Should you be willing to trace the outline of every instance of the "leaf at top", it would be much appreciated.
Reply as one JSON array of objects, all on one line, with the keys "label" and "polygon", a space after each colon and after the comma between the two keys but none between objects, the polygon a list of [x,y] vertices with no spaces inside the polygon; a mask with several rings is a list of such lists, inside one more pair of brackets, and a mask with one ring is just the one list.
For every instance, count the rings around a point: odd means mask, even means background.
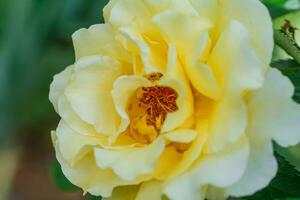
[{"label": "leaf at top", "polygon": [[278,6],[277,4],[268,2],[269,1],[263,1],[263,2],[268,9],[270,13],[272,18],[274,19],[284,15],[290,12],[291,11],[286,9],[282,6]]},{"label": "leaf at top", "polygon": [[289,200],[289,198],[299,198],[300,196],[300,172],[298,171],[288,162],[280,155],[276,154],[277,161],[279,166],[277,175],[276,176],[271,182],[268,187],[258,192],[253,195],[248,197],[244,197],[243,199],[248,200],[268,200],[285,199]]},{"label": "leaf at top", "polygon": [[272,5],[278,6],[281,7],[279,6],[284,6],[284,4],[288,1],[284,0],[264,0],[265,3],[268,3]]},{"label": "leaf at top", "polygon": [[61,169],[61,167],[57,160],[55,160],[51,163],[50,168],[50,173],[52,177],[52,179],[54,183],[59,189],[63,191],[67,191],[69,192],[78,190],[78,187],[77,187],[70,182],[64,175]]}]

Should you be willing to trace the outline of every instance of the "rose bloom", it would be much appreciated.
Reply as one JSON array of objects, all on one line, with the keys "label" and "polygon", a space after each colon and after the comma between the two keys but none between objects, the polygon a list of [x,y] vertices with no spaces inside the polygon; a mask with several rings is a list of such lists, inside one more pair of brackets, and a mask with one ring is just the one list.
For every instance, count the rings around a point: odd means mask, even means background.
[{"label": "rose bloom", "polygon": [[259,0],[111,0],[104,9],[105,24],[94,25],[87,29],[81,29],[74,33],[73,37],[76,59],[75,63],[59,74],[55,76],[50,88],[50,99],[61,120],[56,130],[51,133],[56,152],[56,156],[66,177],[73,183],[92,195],[101,195],[106,200],[152,200],[169,199],[174,200],[225,199],[230,196],[239,196],[250,195],[268,185],[277,172],[277,163],[273,153],[272,140],[284,147],[297,144],[300,139],[300,107],[291,99],[294,89],[290,81],[277,70],[269,67],[273,48],[272,25],[268,11]]}]

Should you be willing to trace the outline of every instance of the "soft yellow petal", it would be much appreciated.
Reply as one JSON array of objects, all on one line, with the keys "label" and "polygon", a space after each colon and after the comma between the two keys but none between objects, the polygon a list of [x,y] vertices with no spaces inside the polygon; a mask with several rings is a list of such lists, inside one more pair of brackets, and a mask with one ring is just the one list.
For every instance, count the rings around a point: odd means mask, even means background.
[{"label": "soft yellow petal", "polygon": [[[165,74],[169,76],[170,77],[178,79],[184,81],[188,91],[189,89],[190,91],[189,80],[195,88],[200,92],[210,97],[216,98],[220,96],[220,89],[218,85],[217,86],[217,81],[213,74],[212,70],[208,65],[204,64],[199,61],[195,61],[194,63],[190,63],[188,66],[184,67],[181,65],[177,52],[176,48],[173,44],[169,44],[168,55],[168,61],[167,70]],[[187,77],[185,76],[185,72],[187,73]]]},{"label": "soft yellow petal", "polygon": [[146,4],[153,12],[154,14],[159,13],[165,10],[175,10],[181,13],[195,15],[197,15],[197,13],[195,9],[193,7],[191,3],[187,0],[161,0],[157,1],[149,0],[144,0]]},{"label": "soft yellow petal", "polygon": [[[254,50],[261,61],[263,61],[263,65],[265,68],[269,65],[272,55],[273,48],[274,44],[273,37],[273,31],[271,18],[269,13],[267,9],[260,0],[221,0],[219,3],[218,14],[216,18],[216,36],[214,40],[217,40],[217,37],[221,35],[224,29],[230,24],[232,20],[236,20],[243,24],[249,32],[250,45]],[[233,36],[239,36],[236,31]]]},{"label": "soft yellow petal", "polygon": [[231,185],[240,179],[245,170],[248,158],[249,152],[249,147],[247,139],[244,138],[232,145],[231,145],[224,151],[220,152],[216,154],[204,155],[195,163],[191,169],[182,175],[174,178],[166,187],[164,191],[169,198],[173,200],[183,200],[181,199],[198,200],[202,196],[201,191],[202,187],[208,184],[213,185],[217,187],[225,187]]},{"label": "soft yellow petal", "polygon": [[196,126],[197,133],[197,137],[194,140],[190,147],[183,153],[182,158],[182,159],[178,165],[175,165],[172,174],[172,176],[177,176],[184,172],[192,165],[194,161],[198,159],[201,154],[206,141],[207,141],[208,123],[205,121],[201,121],[203,122],[198,122]]},{"label": "soft yellow petal", "polygon": [[93,25],[87,29],[84,28],[77,31],[72,35],[75,50],[76,60],[78,60],[83,57],[88,56],[100,55],[104,55],[112,57],[121,61],[130,62],[131,58],[129,53],[125,51],[125,50],[121,45],[116,39],[115,32],[114,34],[113,29],[110,25],[104,24],[97,24]]},{"label": "soft yellow petal", "polygon": [[150,181],[148,182],[142,183],[138,192],[135,200],[161,200],[162,196],[163,192],[162,194],[163,186],[163,182],[155,181]]},{"label": "soft yellow petal", "polygon": [[188,169],[193,163],[196,159],[198,159],[201,153],[207,138],[207,122],[202,122],[197,125],[196,129],[197,131],[197,135],[187,150],[182,153],[183,152],[178,152],[176,148],[173,146],[169,146],[165,148],[165,150],[160,158],[158,165],[154,173],[154,177],[159,180],[163,180],[180,175]]},{"label": "soft yellow petal", "polygon": [[152,13],[145,3],[143,2],[145,1],[135,0],[119,0],[112,2],[110,6],[109,7],[105,9],[106,15],[106,23],[109,23],[118,28],[131,26],[135,31],[154,39],[155,38],[159,37],[157,34],[156,27],[154,27],[154,25],[150,23],[150,18],[151,20]]},{"label": "soft yellow petal", "polygon": [[58,140],[58,142],[57,140],[59,150],[64,159],[72,165],[74,164],[84,156],[88,153],[88,152],[93,146],[97,146],[102,144],[105,143],[105,138],[98,135],[99,136],[88,136],[82,135],[73,130],[62,120],[61,120],[57,128],[56,133]]},{"label": "soft yellow petal", "polygon": [[135,180],[138,176],[146,174],[152,172],[156,165],[159,157],[164,149],[164,143],[162,139],[158,139],[151,144],[145,147],[137,148],[131,148],[119,150],[110,150],[98,148],[95,148],[95,153],[96,161],[98,166],[104,169],[110,168],[120,177],[125,180]]},{"label": "soft yellow petal", "polygon": [[168,179],[171,175],[175,166],[181,161],[182,157],[182,153],[178,152],[176,148],[172,145],[170,146],[166,146],[163,152],[158,161],[158,163],[152,175],[155,179],[163,181],[164,180]]},{"label": "soft yellow petal", "polygon": [[103,57],[95,56],[93,57],[86,57],[76,62],[73,76],[72,77],[72,81],[69,83],[65,93],[72,107],[79,117],[88,123],[94,125],[97,131],[102,134],[109,135],[113,135],[116,131],[119,124],[119,117],[116,112],[114,106],[111,94],[111,92],[114,80],[120,75],[120,68],[119,63],[108,57]]},{"label": "soft yellow petal", "polygon": [[193,112],[193,99],[191,94],[189,90],[188,91],[184,82],[173,79],[165,78],[164,78],[159,81],[159,85],[165,86],[169,87],[173,89],[177,92],[178,96],[176,103],[178,107],[177,111],[173,113],[168,113],[167,117],[164,123],[161,131],[162,133],[171,131],[179,127],[185,123],[187,119],[188,119],[192,116]]},{"label": "soft yellow petal", "polygon": [[256,132],[250,128],[248,135],[250,142],[250,153],[248,162],[246,170],[243,175],[241,179],[237,182],[229,187],[225,189],[226,193],[232,196],[246,196],[251,195],[269,185],[270,181],[275,177],[277,170],[277,162],[273,154],[273,146],[271,140],[265,135],[261,132]]},{"label": "soft yellow petal", "polygon": [[300,105],[295,102],[291,98],[294,92],[294,88],[292,84],[288,78],[283,76],[277,69],[270,69],[267,75],[266,80],[264,86],[260,89],[251,93],[249,99],[249,111],[252,117],[252,124],[256,127],[254,131],[258,132],[262,134],[266,134],[270,137],[274,139],[280,145],[285,147],[296,144],[300,142],[300,125],[299,121],[300,117]]},{"label": "soft yellow petal", "polygon": [[232,95],[225,97],[218,102],[217,101],[212,109],[212,113],[209,122],[209,134],[207,142],[205,152],[217,152],[223,149],[229,144],[234,142],[238,140],[245,134],[247,123],[248,118],[247,117],[247,108],[245,103],[242,97]]},{"label": "soft yellow petal", "polygon": [[96,196],[100,196],[107,197],[111,196],[113,189],[118,186],[139,184],[140,183],[148,179],[143,178],[139,178],[133,181],[125,181],[119,178],[112,170],[108,169],[105,170],[97,167],[94,157],[93,153],[91,152],[86,155],[78,162],[72,166],[64,159],[58,147],[58,139],[54,132],[52,138],[55,147],[56,153],[56,157],[60,164],[63,172],[66,177],[75,185],[81,188],[86,192],[88,192]]},{"label": "soft yellow petal", "polygon": [[218,8],[218,1],[216,0],[189,0],[191,4],[192,4],[194,8],[198,13],[200,16],[201,17],[210,19],[210,21],[214,22],[216,19],[218,12],[217,14]]},{"label": "soft yellow petal", "polygon": [[224,30],[212,52],[209,59],[208,64],[213,67],[214,71],[223,90],[223,93],[228,94],[240,94],[245,91],[252,89],[256,89],[260,87],[263,83],[264,74],[263,73],[263,68],[264,66],[251,48],[249,43],[250,39],[249,33],[245,26],[239,22],[233,20]]},{"label": "soft yellow petal", "polygon": [[195,130],[189,129],[177,129],[179,130],[172,131],[169,133],[164,134],[163,136],[170,141],[174,142],[185,143],[189,143],[193,141],[197,135],[197,132]]},{"label": "soft yellow petal", "polygon": [[210,67],[204,64],[200,64],[200,57],[203,52],[208,44],[208,37],[207,32],[210,27],[210,23],[200,18],[196,15],[185,15],[181,13],[177,12],[173,10],[169,10],[159,14],[153,18],[154,23],[158,26],[164,35],[167,42],[171,44],[175,45],[178,55],[180,59],[183,63],[184,68],[190,80],[195,88],[205,95],[213,98],[217,98],[220,94],[220,92],[216,80],[212,71]]},{"label": "soft yellow petal", "polygon": [[160,30],[163,34],[167,42],[175,45],[177,50],[178,50],[180,59],[182,59],[184,63],[189,63],[189,60],[195,60],[199,58],[203,49],[203,45],[202,38],[203,36],[211,26],[210,22],[203,18],[198,17],[200,16],[190,14],[190,15],[185,14],[181,13],[176,10],[168,10],[163,12],[162,12],[157,15],[152,19],[154,23],[158,26]]},{"label": "soft yellow petal", "polygon": [[82,120],[75,112],[71,106],[70,102],[67,99],[65,95],[61,95],[63,96],[61,97],[58,105],[58,112],[61,117],[65,122],[66,124],[79,133],[83,135],[88,135],[92,136],[94,135],[98,135],[97,130],[96,132],[95,127]]},{"label": "soft yellow petal", "polygon": [[134,28],[130,27],[124,27],[119,29],[125,40],[123,45],[127,47],[125,48],[134,55],[140,57],[141,60],[143,65],[144,71],[146,73],[160,72],[164,72],[164,64],[165,66],[164,58],[162,55],[158,54],[150,48],[150,45],[146,43],[144,39],[141,34],[141,33],[135,31]]},{"label": "soft yellow petal", "polygon": [[65,69],[65,70],[58,74],[54,76],[53,80],[50,86],[49,98],[54,107],[55,110],[58,114],[58,106],[60,98],[64,93],[65,89],[67,86],[70,80],[71,76],[73,72],[73,66],[70,66]]}]

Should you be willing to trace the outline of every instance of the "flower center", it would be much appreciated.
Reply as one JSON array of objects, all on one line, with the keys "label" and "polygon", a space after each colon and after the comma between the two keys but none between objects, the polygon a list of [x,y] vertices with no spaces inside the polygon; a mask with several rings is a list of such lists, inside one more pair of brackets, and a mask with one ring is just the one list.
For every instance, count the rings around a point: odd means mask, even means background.
[{"label": "flower center", "polygon": [[152,86],[150,87],[144,87],[138,88],[132,101],[129,107],[129,113],[131,120],[130,128],[129,133],[131,137],[138,141],[142,143],[150,143],[156,138],[160,131],[166,118],[168,113],[172,113],[178,110],[176,102],[178,96],[177,92],[173,89],[169,87],[165,86]]}]

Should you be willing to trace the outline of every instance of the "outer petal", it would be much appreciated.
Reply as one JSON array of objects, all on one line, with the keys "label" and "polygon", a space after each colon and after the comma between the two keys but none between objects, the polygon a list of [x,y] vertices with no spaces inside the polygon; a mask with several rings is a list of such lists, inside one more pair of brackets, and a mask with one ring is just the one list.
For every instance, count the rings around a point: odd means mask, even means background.
[{"label": "outer petal", "polygon": [[100,57],[97,56],[93,57],[86,57],[80,60],[75,64],[76,68],[71,81],[66,89],[66,96],[75,112],[79,115],[79,117],[88,123],[94,125],[97,131],[102,134],[111,135],[115,133],[120,120],[115,110],[110,92],[114,81],[120,74],[120,67],[119,63],[108,57]]},{"label": "outer petal", "polygon": [[[260,0],[242,0],[244,1],[236,0],[219,0],[218,16],[216,19],[216,34],[214,40],[221,35],[222,31],[230,24],[232,20],[236,20],[242,23],[246,28],[249,32],[250,40],[250,44],[265,67],[269,66],[270,61],[272,56],[272,52],[274,44],[273,37],[273,31],[271,18],[267,9]],[[235,32],[234,36],[238,35]]]},{"label": "outer petal", "polygon": [[67,68],[62,72],[54,76],[54,79],[50,86],[50,89],[49,98],[53,105],[56,111],[64,120],[71,127],[75,130],[81,134],[88,135],[92,135],[96,134],[94,127],[80,119],[79,117],[74,111],[70,104],[66,98],[65,94],[65,90],[71,80],[72,75],[74,71],[74,66],[71,66]]},{"label": "outer petal", "polygon": [[277,163],[273,153],[272,141],[261,132],[255,132],[255,128],[249,133],[250,141],[250,154],[246,170],[241,179],[230,187],[226,188],[226,193],[232,196],[245,196],[250,195],[267,186],[270,182],[275,176],[277,171]]},{"label": "outer petal", "polygon": [[59,150],[64,159],[70,163],[72,165],[76,163],[76,161],[80,160],[82,156],[83,156],[88,153],[89,150],[91,146],[95,146],[100,145],[105,142],[105,138],[98,135],[99,136],[85,136],[78,133],[70,128],[64,121],[60,121],[56,131],[56,135],[58,139],[58,142],[57,142]]},{"label": "outer petal", "polygon": [[291,98],[293,91],[293,86],[287,78],[281,75],[279,71],[271,68],[267,75],[264,86],[258,90],[250,93],[249,100],[249,109],[250,114],[249,125],[247,132],[250,142],[251,151],[247,169],[241,180],[226,190],[228,193],[235,196],[241,196],[250,195],[268,185],[269,183],[276,174],[277,168],[277,163],[274,157],[271,139],[272,138],[278,143],[284,146],[293,145],[299,142],[300,138],[300,126],[298,121],[300,118],[300,106],[295,103]]},{"label": "outer petal", "polygon": [[52,138],[56,151],[56,157],[60,164],[61,164],[62,170],[64,174],[72,183],[81,188],[86,192],[88,192],[96,196],[100,196],[107,197],[111,196],[113,190],[116,186],[139,184],[147,179],[140,178],[136,180],[132,181],[125,181],[121,179],[109,169],[105,170],[97,167],[92,152],[83,157],[79,162],[72,166],[68,164],[61,154],[58,145],[58,141],[55,132],[52,133]]},{"label": "outer petal", "polygon": [[151,38],[156,40],[159,36],[155,26],[151,23],[151,19],[152,13],[148,6],[143,1],[137,0],[117,0],[113,1],[104,9],[106,14],[106,22],[111,24],[117,28],[126,27],[130,26],[137,32],[141,34],[146,35]]},{"label": "outer petal", "polygon": [[250,89],[255,89],[260,87],[263,83],[263,65],[259,59],[249,45],[249,34],[247,28],[237,21],[231,21],[222,34],[217,43],[211,54],[209,59],[208,64],[213,67],[215,73],[225,93],[236,94],[240,94],[244,91]]},{"label": "outer petal", "polygon": [[131,148],[119,150],[109,150],[97,148],[94,150],[95,152],[96,161],[98,166],[104,169],[111,168],[118,175],[125,180],[134,180],[140,175],[146,174],[152,172],[156,165],[158,159],[164,149],[164,142],[159,138],[150,145],[140,148]]},{"label": "outer petal", "polygon": [[69,126],[77,132],[83,135],[88,135],[92,136],[99,135],[95,129],[95,128],[93,125],[89,124],[81,119],[76,112],[75,112],[70,103],[67,99],[65,95],[62,95],[59,102],[58,107],[58,112],[61,117],[65,122]]},{"label": "outer petal", "polygon": [[71,76],[73,72],[73,66],[70,66],[65,69],[65,70],[58,74],[54,76],[53,81],[50,86],[50,89],[49,98],[55,109],[58,114],[58,106],[60,98],[64,93],[65,89],[67,86],[70,80]]},{"label": "outer petal", "polygon": [[291,99],[294,91],[294,87],[287,77],[284,77],[278,70],[274,69],[270,69],[267,75],[266,80],[264,86],[260,89],[256,91],[251,93],[249,103],[249,111],[252,116],[253,120],[253,124],[255,124],[256,131],[269,135],[272,138],[279,144],[285,147],[299,143],[300,139],[300,125],[299,121],[300,117],[300,105],[299,105]]},{"label": "outer petal", "polygon": [[245,169],[247,162],[249,151],[248,139],[244,138],[235,144],[229,147],[225,151],[215,154],[207,155],[203,155],[203,157],[195,163],[191,170],[181,176],[177,177],[169,183],[164,191],[169,198],[173,200],[183,200],[181,199],[197,200],[204,194],[201,191],[203,186],[208,184],[213,185],[217,187],[225,187],[230,185],[237,181],[242,175]]},{"label": "outer petal", "polygon": [[72,36],[75,50],[76,60],[78,60],[83,57],[87,56],[100,55],[104,55],[112,57],[121,61],[130,62],[130,55],[125,51],[121,45],[116,39],[115,33],[113,31],[112,27],[106,24],[97,24],[93,25],[87,29],[81,29],[75,32]]},{"label": "outer petal", "polygon": [[228,95],[215,104],[214,108],[212,108],[212,113],[209,122],[209,133],[205,151],[208,152],[217,152],[223,149],[229,144],[234,142],[238,140],[245,134],[247,123],[247,109],[244,101],[241,97],[237,97],[233,95],[230,96]]}]

